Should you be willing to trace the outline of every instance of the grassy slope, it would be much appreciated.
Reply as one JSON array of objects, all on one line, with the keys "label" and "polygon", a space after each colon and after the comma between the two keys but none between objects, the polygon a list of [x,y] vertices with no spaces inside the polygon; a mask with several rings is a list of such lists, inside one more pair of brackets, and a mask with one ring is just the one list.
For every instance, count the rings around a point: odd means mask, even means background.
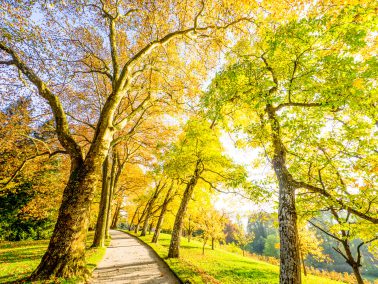
[{"label": "grassy slope", "polygon": [[[207,283],[218,283],[231,284],[238,283],[242,284],[247,283],[263,284],[278,283],[279,268],[277,266],[248,257],[226,251],[218,248],[213,251],[208,247],[205,251],[205,256],[202,255],[202,250],[201,243],[193,240],[189,244],[186,239],[182,238],[181,245],[180,256],[180,260],[172,259],[165,259],[168,264],[177,274],[184,281],[189,280],[192,284]],[[151,236],[139,237],[154,249],[162,258],[166,258],[170,239],[170,235],[165,234],[161,234],[159,244],[150,244]],[[320,284],[324,283],[331,284],[342,283],[328,279],[310,275],[303,278],[303,283],[308,284]]]},{"label": "grassy slope", "polygon": [[[20,280],[30,275],[33,270],[37,267],[48,245],[49,240],[41,240],[39,241],[30,241],[8,242],[0,242],[0,283],[12,282],[18,280]],[[94,249],[89,247],[93,238],[93,232],[89,232],[87,240],[87,245],[88,249],[86,253],[87,266],[91,271],[95,268],[104,255],[106,250],[105,248],[100,248]],[[50,283],[75,283],[78,281],[72,280],[55,280]]]}]

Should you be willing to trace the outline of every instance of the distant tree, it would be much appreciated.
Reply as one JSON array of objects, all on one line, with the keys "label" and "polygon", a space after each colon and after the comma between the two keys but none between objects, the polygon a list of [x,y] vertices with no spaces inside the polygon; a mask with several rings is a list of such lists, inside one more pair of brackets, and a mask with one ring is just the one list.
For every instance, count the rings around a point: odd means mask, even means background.
[{"label": "distant tree", "polygon": [[329,256],[325,254],[322,246],[323,240],[317,236],[315,231],[309,228],[304,224],[299,224],[299,236],[300,256],[303,268],[304,275],[307,275],[307,272],[305,262],[306,258],[310,255],[318,261],[330,261]]},{"label": "distant tree", "polygon": [[266,239],[264,248],[263,253],[266,256],[274,257],[278,258],[280,254],[279,247],[279,240],[276,234],[269,234]]},{"label": "distant tree", "polygon": [[243,227],[242,224],[239,223],[237,227],[237,229],[234,236],[236,241],[237,241],[238,246],[242,249],[243,255],[243,256],[245,255],[245,251],[249,243],[250,244],[252,242],[255,236],[253,232],[246,232]]},{"label": "distant tree", "polygon": [[264,212],[258,212],[260,213],[255,213],[249,216],[248,221],[247,228],[248,232],[253,232],[255,237],[249,247],[253,252],[259,254],[263,254],[266,239],[268,235],[276,232],[278,230],[273,226],[274,220],[272,214]]}]

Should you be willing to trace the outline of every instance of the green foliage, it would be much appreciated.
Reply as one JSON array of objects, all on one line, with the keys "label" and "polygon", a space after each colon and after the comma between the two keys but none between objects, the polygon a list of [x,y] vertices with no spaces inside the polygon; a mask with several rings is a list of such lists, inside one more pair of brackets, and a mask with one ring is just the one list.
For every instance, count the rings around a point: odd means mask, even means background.
[{"label": "green foliage", "polygon": [[183,130],[177,142],[171,145],[170,151],[165,158],[165,172],[172,178],[188,182],[197,168],[200,172],[199,185],[202,187],[210,187],[210,189],[229,188],[250,188],[251,186],[247,181],[247,173],[244,167],[236,164],[228,157],[224,154],[224,150],[219,140],[220,133],[216,128],[212,127],[210,122],[205,119],[197,118],[192,118],[184,125]]},{"label": "green foliage", "polygon": [[267,236],[265,243],[263,252],[265,256],[269,256],[278,258],[279,256],[279,239],[277,235],[275,234],[271,234]]},{"label": "green foliage", "polygon": [[37,240],[46,239],[50,236],[52,229],[53,221],[48,218],[38,218],[30,216],[26,213],[24,213],[22,209],[35,197],[36,193],[31,182],[25,182],[17,185],[12,189],[7,189],[0,193],[0,238],[4,240],[15,241],[33,239]]}]

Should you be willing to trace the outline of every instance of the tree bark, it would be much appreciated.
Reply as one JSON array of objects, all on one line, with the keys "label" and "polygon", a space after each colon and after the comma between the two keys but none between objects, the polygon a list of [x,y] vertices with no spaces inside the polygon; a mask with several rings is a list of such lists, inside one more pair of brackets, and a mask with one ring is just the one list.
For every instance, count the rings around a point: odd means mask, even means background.
[{"label": "tree bark", "polygon": [[92,245],[92,247],[105,247],[106,229],[106,224],[109,202],[108,204],[110,185],[110,178],[108,174],[110,157],[108,155],[104,161],[102,171],[102,186],[100,202],[99,206],[99,210],[94,238]]},{"label": "tree bark", "polygon": [[358,284],[362,284],[364,283],[363,279],[361,275],[360,268],[361,265],[355,260],[351,251],[350,246],[348,240],[346,240],[342,242],[345,252],[345,256],[346,256],[347,260],[346,262],[351,266],[355,277]]},{"label": "tree bark", "polygon": [[295,203],[295,190],[296,188],[292,178],[286,166],[286,154],[285,149],[280,137],[280,127],[279,122],[276,116],[275,110],[271,105],[267,105],[266,109],[272,130],[271,136],[274,152],[272,163],[279,185],[279,209],[278,213],[280,241],[280,284],[301,284],[300,258],[298,233],[297,226],[297,217]]},{"label": "tree bark", "polygon": [[105,239],[110,239],[110,232],[109,234],[110,226],[111,211],[113,196],[114,192],[117,181],[116,173],[117,161],[117,156],[115,152],[114,154],[112,149],[109,154],[109,160],[111,163],[110,167],[111,169],[110,173],[109,188],[107,198],[107,203],[106,210],[107,210],[106,214]]},{"label": "tree bark", "polygon": [[178,258],[179,256],[180,240],[183,223],[188,204],[191,198],[194,189],[202,172],[201,165],[202,161],[198,158],[196,165],[193,176],[192,176],[185,189],[181,203],[176,215],[170,245],[168,254],[168,258]]},{"label": "tree bark", "polygon": [[48,279],[53,276],[58,277],[69,278],[74,276],[79,277],[84,277],[88,274],[85,265],[85,249],[86,233],[89,221],[89,215],[91,203],[99,176],[98,175],[99,167],[97,168],[98,163],[91,163],[77,164],[77,167],[71,172],[70,177],[63,194],[63,198],[58,217],[48,248],[37,268],[30,277],[31,280],[42,279]]},{"label": "tree bark", "polygon": [[215,249],[214,244],[215,241],[213,237],[211,241],[212,242],[211,247],[212,245],[212,250],[214,250]]}]

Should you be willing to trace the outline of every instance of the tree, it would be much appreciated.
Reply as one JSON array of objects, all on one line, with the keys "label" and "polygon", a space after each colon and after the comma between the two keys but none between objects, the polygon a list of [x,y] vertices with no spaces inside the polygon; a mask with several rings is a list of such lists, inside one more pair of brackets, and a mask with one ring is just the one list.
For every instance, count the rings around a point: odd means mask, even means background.
[{"label": "tree", "polygon": [[352,225],[351,216],[350,212],[338,212],[334,207],[330,207],[329,209],[333,217],[337,224],[324,224],[329,228],[324,228],[320,225],[313,221],[309,221],[310,224],[325,234],[329,236],[338,242],[338,244],[341,244],[342,248],[338,246],[332,248],[337,252],[345,259],[346,263],[352,267],[353,272],[356,279],[357,283],[362,284],[364,283],[360,270],[360,268],[362,265],[362,257],[361,250],[362,246],[371,244],[373,242],[378,240],[377,232],[368,232],[367,236],[365,235],[365,240],[363,240],[357,245],[356,250],[356,256],[353,255],[351,242],[353,239],[358,237],[359,230],[356,231],[356,227]]},{"label": "tree", "polygon": [[277,258],[280,256],[280,251],[279,249],[280,245],[279,240],[276,234],[271,234],[269,235],[268,235],[265,242],[264,249],[263,251],[264,255]]},{"label": "tree", "polygon": [[151,242],[153,243],[157,243],[163,223],[164,217],[167,211],[168,205],[171,203],[177,192],[177,188],[174,192],[175,183],[176,182],[172,180],[170,185],[166,193],[165,197],[161,206],[161,210],[158,219],[153,237]]},{"label": "tree", "polygon": [[300,256],[303,268],[304,275],[306,276],[307,274],[306,268],[305,261],[308,255],[310,255],[314,258],[319,261],[324,261],[329,260],[328,256],[324,254],[323,247],[321,246],[323,242],[323,240],[319,238],[318,237],[313,230],[311,230],[302,224],[299,227],[299,236],[300,252]]},{"label": "tree", "polygon": [[259,254],[263,254],[265,243],[267,236],[276,232],[276,228],[273,227],[274,217],[270,214],[266,212],[256,212],[258,213],[251,214],[248,219],[247,229],[249,233],[253,233],[255,237],[254,238],[251,244],[251,248],[253,252]]},{"label": "tree", "polygon": [[[48,249],[36,271],[32,274],[31,279],[46,279],[54,276],[61,277],[81,276],[85,274],[84,255],[86,231],[90,206],[100,176],[101,168],[115,133],[134,121],[135,116],[142,115],[147,102],[157,97],[161,100],[162,92],[136,93],[134,87],[144,80],[152,82],[149,78],[156,73],[151,66],[155,52],[161,51],[164,47],[184,37],[209,36],[216,31],[222,32],[233,24],[247,19],[238,14],[230,14],[227,8],[217,4],[208,9],[204,2],[191,1],[186,3],[153,1],[148,3],[140,2],[130,5],[125,2],[112,3],[100,1],[78,3],[74,1],[58,3],[53,7],[42,1],[34,6],[6,3],[6,7],[1,11],[1,25],[2,35],[0,46],[2,53],[1,65],[6,67],[7,73],[5,80],[16,77],[16,70],[32,84],[41,101],[47,103],[53,114],[58,138],[60,143],[71,158],[71,174],[65,190],[56,225]],[[87,147],[82,147],[77,141],[73,132],[72,120],[84,124],[91,129],[92,136]],[[83,109],[81,115],[71,117],[68,110],[69,105],[76,106],[78,110]],[[39,21],[34,21],[33,15],[34,8],[38,8]],[[168,14],[176,21],[166,21]],[[83,19],[79,26],[76,19]],[[127,33],[136,28],[137,32]],[[99,86],[102,92],[95,91]]]},{"label": "tree", "polygon": [[219,142],[216,129],[213,129],[214,123],[211,124],[204,119],[196,119],[194,118],[185,124],[184,131],[177,144],[173,145],[166,163],[167,172],[185,184],[185,188],[181,202],[176,215],[171,241],[169,249],[168,257],[173,258],[179,257],[179,252],[180,236],[186,211],[194,190],[198,182],[202,182],[202,186],[209,185],[211,190],[217,189],[216,185],[224,183],[225,187],[236,188],[246,183],[246,171],[240,166],[234,165],[231,160],[222,154],[222,148]]},{"label": "tree", "polygon": [[[249,145],[259,149],[271,164],[276,176],[279,190],[279,205],[278,212],[280,239],[280,283],[301,283],[299,243],[298,238],[296,204],[295,199],[296,193],[302,189],[322,195],[345,208],[352,213],[372,222],[378,222],[374,212],[366,212],[321,187],[319,179],[306,183],[303,171],[296,175],[298,169],[304,169],[303,164],[293,163],[291,157],[297,157],[298,161],[305,157],[309,147],[318,140],[322,130],[326,125],[326,117],[342,110],[347,115],[350,106],[358,104],[361,97],[350,96],[357,90],[355,81],[368,75],[363,71],[372,67],[368,61],[355,62],[351,54],[357,55],[369,39],[365,36],[371,22],[352,22],[357,13],[364,13],[361,7],[345,7],[337,17],[332,13],[317,17],[315,12],[307,17],[290,21],[284,23],[277,21],[272,25],[261,26],[256,32],[256,37],[248,41],[240,41],[230,54],[229,62],[222,71],[218,73],[204,99],[210,109],[224,120],[229,129],[236,131],[244,131],[248,136]],[[374,95],[368,91],[359,90],[359,94],[365,96],[370,102]],[[355,38],[351,39],[345,31],[346,26],[354,30]],[[371,16],[372,10],[368,9],[366,14]]]},{"label": "tree", "polygon": [[234,235],[236,240],[238,244],[242,250],[243,254],[243,256],[245,255],[245,251],[246,249],[248,244],[250,244],[253,240],[255,236],[254,235],[252,232],[246,233],[244,229],[241,225],[239,225],[235,235]]}]

